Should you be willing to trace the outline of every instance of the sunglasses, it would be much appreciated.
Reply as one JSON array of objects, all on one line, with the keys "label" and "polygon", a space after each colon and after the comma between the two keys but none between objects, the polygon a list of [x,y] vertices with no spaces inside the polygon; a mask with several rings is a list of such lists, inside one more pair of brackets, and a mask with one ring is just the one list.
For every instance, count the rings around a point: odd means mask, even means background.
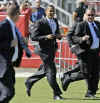
[{"label": "sunglasses", "polygon": [[96,15],[92,14],[88,14],[88,16],[92,16],[92,17]]}]

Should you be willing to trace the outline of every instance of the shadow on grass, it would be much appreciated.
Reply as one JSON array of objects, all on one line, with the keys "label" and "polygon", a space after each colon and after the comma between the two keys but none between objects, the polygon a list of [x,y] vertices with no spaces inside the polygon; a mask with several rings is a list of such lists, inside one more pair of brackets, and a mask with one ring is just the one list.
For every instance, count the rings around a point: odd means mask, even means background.
[{"label": "shadow on grass", "polygon": [[82,100],[100,100],[100,97],[95,97],[97,98],[85,98]]},{"label": "shadow on grass", "polygon": [[92,98],[79,98],[75,97],[77,98],[65,98],[62,100],[100,100],[100,97]]},{"label": "shadow on grass", "polygon": [[96,94],[100,94],[100,93],[96,93]]}]

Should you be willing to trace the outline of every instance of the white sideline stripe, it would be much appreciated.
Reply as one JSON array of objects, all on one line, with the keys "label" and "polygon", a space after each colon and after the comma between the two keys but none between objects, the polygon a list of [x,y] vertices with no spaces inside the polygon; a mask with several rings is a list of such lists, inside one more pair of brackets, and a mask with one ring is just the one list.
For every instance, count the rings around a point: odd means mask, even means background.
[{"label": "white sideline stripe", "polygon": [[[29,72],[25,73],[24,72],[22,73],[17,73],[16,72],[15,77],[19,78],[20,77],[24,78],[22,77],[28,77],[33,75],[35,73],[27,73]],[[57,76],[55,77],[62,77],[62,74],[64,73],[57,73]]]},{"label": "white sideline stripe", "polygon": [[34,74],[35,73],[17,73],[16,72],[15,77],[28,77]]}]

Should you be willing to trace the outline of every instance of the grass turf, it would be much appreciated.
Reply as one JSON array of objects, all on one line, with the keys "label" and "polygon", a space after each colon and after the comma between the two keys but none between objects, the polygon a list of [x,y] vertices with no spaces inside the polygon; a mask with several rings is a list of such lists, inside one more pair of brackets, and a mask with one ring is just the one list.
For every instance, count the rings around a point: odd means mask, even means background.
[{"label": "grass turf", "polygon": [[94,100],[90,99],[86,99],[84,96],[86,91],[86,85],[84,79],[83,81],[79,81],[72,83],[71,84],[66,92],[65,93],[64,91],[62,96],[66,99],[64,100],[53,100],[53,94],[51,89],[50,86],[49,86],[47,81],[46,78],[43,79],[36,83],[32,88],[31,93],[31,97],[28,97],[26,94],[26,89],[24,83],[24,82],[26,78],[17,78],[16,80],[15,91],[16,89],[16,94],[15,96],[10,103],[100,103],[100,91],[99,89],[96,96],[98,97],[98,98]]}]

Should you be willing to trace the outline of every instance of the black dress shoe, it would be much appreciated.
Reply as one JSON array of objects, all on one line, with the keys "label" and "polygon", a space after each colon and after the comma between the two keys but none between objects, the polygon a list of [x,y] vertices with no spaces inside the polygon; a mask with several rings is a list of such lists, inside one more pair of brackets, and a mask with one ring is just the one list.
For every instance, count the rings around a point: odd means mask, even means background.
[{"label": "black dress shoe", "polygon": [[63,77],[61,78],[62,88],[65,92],[66,91],[71,81],[69,80],[71,79],[65,79],[65,77]]},{"label": "black dress shoe", "polygon": [[28,81],[26,81],[25,84],[26,88],[26,92],[28,96],[31,96],[31,93],[32,83],[31,83]]},{"label": "black dress shoe", "polygon": [[55,95],[54,98],[54,100],[63,100],[64,98],[59,95]]},{"label": "black dress shoe", "polygon": [[63,74],[66,75],[70,76],[71,75],[71,71],[68,71]]},{"label": "black dress shoe", "polygon": [[88,98],[95,99],[97,97],[93,94],[86,94],[85,97]]}]

